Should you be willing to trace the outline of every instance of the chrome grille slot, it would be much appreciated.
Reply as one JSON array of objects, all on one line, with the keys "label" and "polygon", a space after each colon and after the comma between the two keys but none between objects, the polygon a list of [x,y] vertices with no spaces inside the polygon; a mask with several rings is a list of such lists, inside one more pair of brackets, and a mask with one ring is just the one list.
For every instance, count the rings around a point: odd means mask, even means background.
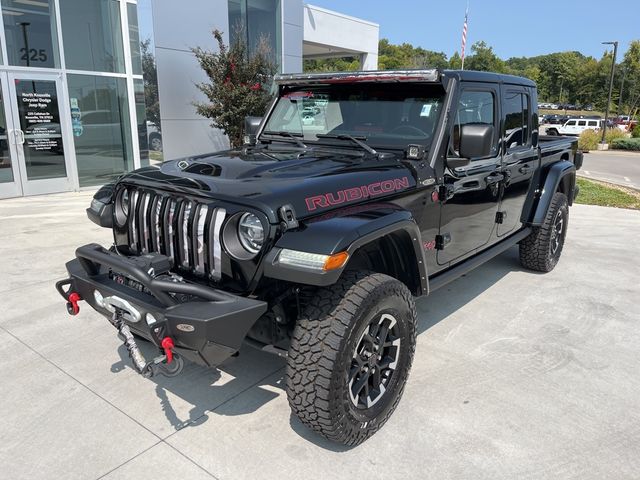
[{"label": "chrome grille slot", "polygon": [[130,189],[129,244],[131,250],[141,254],[156,252],[168,256],[175,267],[216,281],[220,280],[222,273],[221,229],[226,213],[226,209],[168,194],[159,194],[141,189]]},{"label": "chrome grille slot", "polygon": [[170,257],[174,265],[176,264],[174,238],[176,215],[178,205],[176,200],[172,199],[169,199],[165,208],[164,221],[164,240],[165,250],[160,252]]},{"label": "chrome grille slot", "polygon": [[129,218],[129,240],[130,248],[135,251],[139,250],[138,249],[138,239],[137,216],[137,206],[138,202],[139,192],[134,190],[134,191],[130,193]]},{"label": "chrome grille slot", "polygon": [[207,217],[208,209],[207,205],[199,205],[194,216],[192,237],[193,239],[193,246],[195,269],[195,273],[202,275],[205,273],[205,257],[206,253],[204,233],[205,235],[205,225]]},{"label": "chrome grille slot", "polygon": [[221,278],[221,270],[222,268],[220,235],[223,221],[226,215],[226,210],[223,208],[216,208],[213,212],[210,222],[208,235],[209,241],[209,260],[208,265],[210,278],[217,281]]},{"label": "chrome grille slot", "polygon": [[161,216],[164,200],[163,196],[156,195],[152,203],[151,216],[151,229],[152,251],[155,252],[162,252],[162,223],[161,225],[162,214]]},{"label": "chrome grille slot", "polygon": [[187,270],[190,266],[190,248],[189,227],[193,206],[192,202],[185,200],[182,203],[178,220],[179,260],[179,265]]},{"label": "chrome grille slot", "polygon": [[142,193],[138,216],[139,214],[140,250],[143,254],[149,253],[150,229],[149,220],[151,193]]}]

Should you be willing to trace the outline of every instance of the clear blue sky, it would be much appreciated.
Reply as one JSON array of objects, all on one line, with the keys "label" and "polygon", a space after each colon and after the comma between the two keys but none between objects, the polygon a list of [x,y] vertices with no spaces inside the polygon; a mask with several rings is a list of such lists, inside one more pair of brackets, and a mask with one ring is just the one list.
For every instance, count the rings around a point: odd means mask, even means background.
[{"label": "clear blue sky", "polygon": [[[636,0],[609,1],[581,0],[539,0],[532,2],[521,0],[469,0],[469,27],[467,48],[477,41],[483,40],[493,47],[497,55],[504,59],[514,56],[532,56],[560,51],[575,50],[600,59],[606,46],[600,45],[602,41],[619,41],[619,60],[626,51],[631,40],[640,39],[640,2]],[[380,38],[388,38],[394,45],[405,42],[431,50],[445,52],[448,57],[460,49],[462,27],[467,0],[308,0],[311,4],[368,20],[380,24]]]}]

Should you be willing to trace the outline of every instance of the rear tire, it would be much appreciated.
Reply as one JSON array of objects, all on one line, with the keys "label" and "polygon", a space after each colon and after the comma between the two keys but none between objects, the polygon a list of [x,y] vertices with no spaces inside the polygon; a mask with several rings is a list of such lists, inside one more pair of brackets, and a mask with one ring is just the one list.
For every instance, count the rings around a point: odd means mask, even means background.
[{"label": "rear tire", "polygon": [[415,332],[416,314],[414,299],[405,285],[399,281],[386,275],[346,272],[337,284],[318,290],[295,328],[289,351],[286,381],[287,396],[293,413],[307,426],[330,440],[347,445],[358,445],[378,431],[389,418],[400,401],[411,365],[415,349]]},{"label": "rear tire", "polygon": [[549,272],[555,268],[562,252],[568,226],[568,203],[566,195],[557,191],[553,197],[543,224],[539,227],[535,227],[530,235],[520,242],[519,250],[521,263],[524,267],[541,272]]}]

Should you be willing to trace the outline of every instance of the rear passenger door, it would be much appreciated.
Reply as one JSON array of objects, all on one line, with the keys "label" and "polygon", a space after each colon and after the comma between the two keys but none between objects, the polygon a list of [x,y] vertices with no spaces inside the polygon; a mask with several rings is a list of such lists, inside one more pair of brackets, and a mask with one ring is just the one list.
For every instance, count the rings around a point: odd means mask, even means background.
[{"label": "rear passenger door", "polygon": [[539,155],[537,145],[533,145],[533,137],[537,138],[538,124],[531,124],[536,121],[537,117],[531,115],[531,97],[526,89],[507,85],[502,87],[502,131],[503,141],[502,146],[503,154],[501,171],[504,177],[502,183],[503,192],[498,213],[496,217],[497,227],[497,233],[498,237],[511,233],[522,224],[521,219],[522,212],[527,195],[531,186],[533,175],[539,163]]}]

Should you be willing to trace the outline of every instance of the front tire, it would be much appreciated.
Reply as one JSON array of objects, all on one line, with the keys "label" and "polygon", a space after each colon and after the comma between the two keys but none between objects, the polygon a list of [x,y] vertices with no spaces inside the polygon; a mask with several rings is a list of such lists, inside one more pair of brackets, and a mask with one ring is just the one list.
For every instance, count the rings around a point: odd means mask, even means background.
[{"label": "front tire", "polygon": [[416,313],[413,297],[404,284],[386,275],[348,272],[334,285],[317,291],[295,328],[288,356],[286,383],[288,400],[293,413],[307,426],[330,440],[347,445],[358,445],[374,434],[386,423],[398,404],[404,389],[415,351]]},{"label": "front tire", "polygon": [[532,233],[520,242],[519,250],[521,263],[524,267],[541,272],[550,272],[556,265],[561,255],[565,240],[568,226],[568,201],[566,195],[560,192],[555,192],[543,223],[540,227],[534,227]]}]

